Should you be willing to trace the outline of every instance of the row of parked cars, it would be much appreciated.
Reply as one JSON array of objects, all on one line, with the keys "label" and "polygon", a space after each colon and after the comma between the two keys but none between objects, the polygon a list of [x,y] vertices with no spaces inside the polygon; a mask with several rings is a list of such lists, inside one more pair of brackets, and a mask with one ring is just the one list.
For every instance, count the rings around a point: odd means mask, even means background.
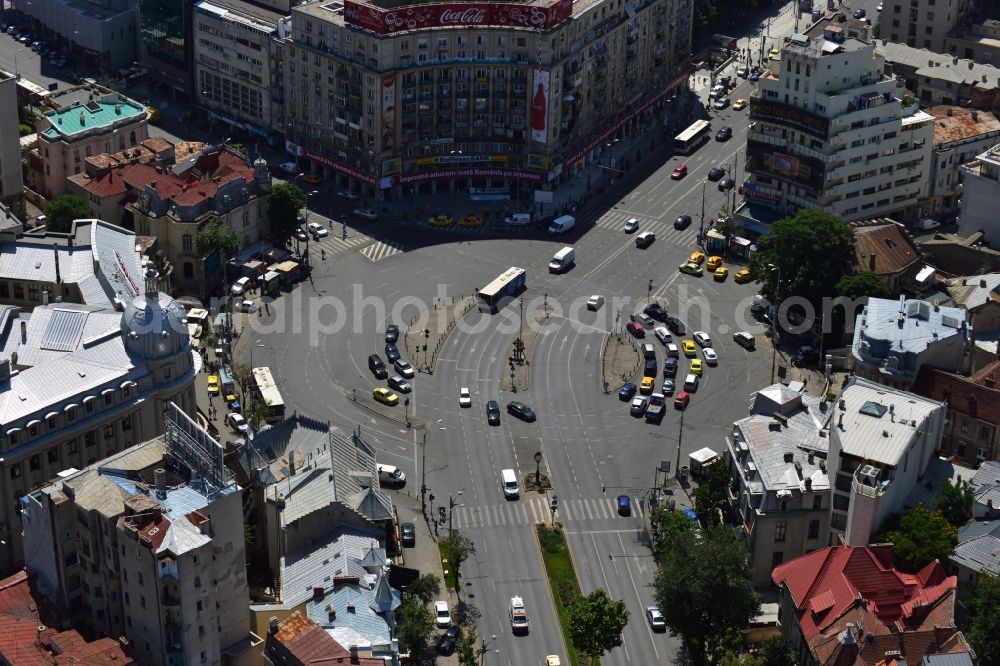
[{"label": "row of parked cars", "polygon": [[35,40],[32,34],[28,29],[19,27],[15,24],[1,23],[0,30],[9,35],[18,42],[27,46],[44,58],[48,58],[50,63],[60,68],[65,67],[67,54],[66,50],[50,47],[40,40]]}]

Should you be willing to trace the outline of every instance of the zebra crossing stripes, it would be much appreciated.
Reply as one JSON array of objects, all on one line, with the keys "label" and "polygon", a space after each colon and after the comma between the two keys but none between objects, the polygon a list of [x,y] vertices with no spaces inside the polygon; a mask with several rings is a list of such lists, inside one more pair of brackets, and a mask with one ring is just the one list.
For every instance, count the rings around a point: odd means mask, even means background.
[{"label": "zebra crossing stripes", "polygon": [[407,247],[394,241],[379,241],[361,249],[361,254],[371,261],[376,262],[401,253],[408,251]]},{"label": "zebra crossing stripes", "polygon": [[[550,503],[547,498],[532,497],[525,501],[475,507],[455,507],[451,522],[455,528],[496,527],[527,525],[551,521]],[[617,508],[615,499],[602,497],[603,498],[560,500],[556,517],[563,522],[605,520],[617,518]],[[632,502],[632,515],[642,520],[644,509],[635,497]]]},{"label": "zebra crossing stripes", "polygon": [[338,235],[331,235],[324,238],[317,244],[328,253],[333,254],[341,252],[357,247],[366,243],[371,243],[373,239],[363,234],[356,233],[345,239]]}]

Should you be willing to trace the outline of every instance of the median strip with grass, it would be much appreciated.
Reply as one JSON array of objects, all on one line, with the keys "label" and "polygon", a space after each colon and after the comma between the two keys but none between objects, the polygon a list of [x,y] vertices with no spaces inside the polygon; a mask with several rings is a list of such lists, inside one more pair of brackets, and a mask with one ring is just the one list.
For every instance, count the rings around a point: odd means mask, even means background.
[{"label": "median strip with grass", "polygon": [[536,525],[537,535],[544,563],[555,602],[561,628],[568,653],[569,662],[574,666],[599,666],[599,660],[591,660],[583,655],[577,655],[570,639],[570,630],[569,607],[582,593],[578,582],[564,534],[561,527],[551,527],[540,524]]},{"label": "median strip with grass", "polygon": [[457,589],[457,576],[454,568],[448,560],[449,556],[446,541],[442,540],[438,544],[443,570],[445,589]]}]

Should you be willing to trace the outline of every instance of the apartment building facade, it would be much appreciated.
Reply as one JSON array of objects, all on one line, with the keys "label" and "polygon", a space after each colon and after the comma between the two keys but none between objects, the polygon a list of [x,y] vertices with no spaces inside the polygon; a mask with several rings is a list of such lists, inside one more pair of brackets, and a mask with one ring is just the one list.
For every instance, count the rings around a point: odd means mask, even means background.
[{"label": "apartment building facade", "polygon": [[0,201],[11,206],[22,196],[23,180],[21,165],[19,124],[16,77],[0,70]]},{"label": "apartment building facade", "polygon": [[927,110],[934,118],[934,133],[931,175],[928,196],[923,205],[922,215],[934,216],[959,211],[962,191],[962,165],[972,161],[978,154],[1000,143],[1000,122],[994,113],[946,105],[939,105]]},{"label": "apartment building facade", "polygon": [[889,0],[884,2],[881,17],[881,36],[892,42],[902,43],[912,47],[927,49],[939,53],[946,52],[945,44],[948,33],[962,22],[973,8],[974,3],[969,0]]},{"label": "apartment building facade", "polygon": [[785,39],[779,56],[773,56],[750,101],[750,127],[747,143],[747,170],[751,175],[740,189],[747,199],[768,203],[786,214],[803,207],[821,207],[848,221],[891,215],[900,220],[918,215],[918,201],[926,195],[933,133],[932,118],[914,105],[902,108],[902,91],[893,79],[883,74],[884,60],[871,44],[845,36],[840,26],[826,25],[821,36],[794,35]]},{"label": "apartment building facade", "polygon": [[981,153],[973,160],[962,166],[963,188],[961,211],[962,222],[965,228],[982,230],[987,240],[992,243],[1000,240],[1000,218],[994,212],[994,204],[1000,196],[1000,143]]},{"label": "apartment building facade", "polygon": [[521,195],[566,176],[600,153],[606,143],[665,105],[674,89],[686,84],[691,45],[692,5],[690,0],[642,0],[628,4],[615,0],[535,0],[524,3],[451,3],[429,6],[397,6],[381,1],[340,0],[302,4],[292,10],[292,37],[284,42],[284,123],[287,151],[299,160],[300,168],[392,200],[416,192],[461,191],[499,198]]}]

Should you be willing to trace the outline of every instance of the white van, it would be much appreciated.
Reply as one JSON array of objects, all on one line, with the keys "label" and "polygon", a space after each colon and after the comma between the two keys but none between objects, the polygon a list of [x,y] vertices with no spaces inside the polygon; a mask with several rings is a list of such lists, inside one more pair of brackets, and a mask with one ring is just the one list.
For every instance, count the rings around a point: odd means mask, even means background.
[{"label": "white van", "polygon": [[399,486],[405,484],[406,480],[406,476],[403,471],[394,466],[385,464],[379,464],[378,467],[380,482],[386,484]]},{"label": "white van", "polygon": [[239,296],[243,294],[247,289],[250,282],[250,278],[245,276],[235,281],[231,288],[231,293],[235,296]]},{"label": "white van", "polygon": [[550,262],[549,267],[550,273],[562,273],[572,266],[575,260],[575,253],[574,248],[567,246],[557,251]]},{"label": "white van", "polygon": [[504,496],[508,499],[517,499],[520,493],[519,486],[516,475],[513,469],[502,469],[501,474],[502,485]]},{"label": "white van", "polygon": [[570,215],[564,215],[553,220],[548,229],[548,233],[553,235],[565,233],[575,225],[575,218]]},{"label": "white van", "polygon": [[505,218],[504,223],[508,225],[527,225],[531,223],[531,213],[515,213]]},{"label": "white van", "polygon": [[690,392],[696,392],[698,388],[699,380],[698,376],[694,374],[688,374],[685,379],[683,387],[685,391]]}]

